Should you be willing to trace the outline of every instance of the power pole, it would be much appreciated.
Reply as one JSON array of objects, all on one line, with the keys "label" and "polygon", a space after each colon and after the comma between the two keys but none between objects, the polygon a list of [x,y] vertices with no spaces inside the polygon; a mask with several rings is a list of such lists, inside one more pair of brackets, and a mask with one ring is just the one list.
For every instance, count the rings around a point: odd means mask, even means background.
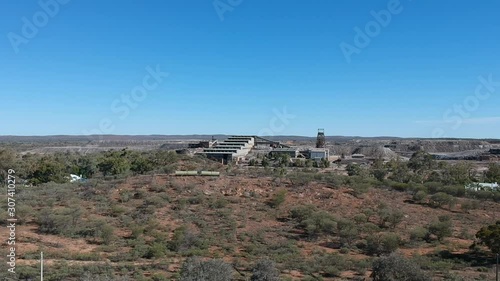
[{"label": "power pole", "polygon": [[39,253],[41,254],[41,258],[40,261],[41,265],[40,269],[41,267],[40,271],[41,277],[40,277],[41,279],[39,280],[43,281],[43,252]]}]

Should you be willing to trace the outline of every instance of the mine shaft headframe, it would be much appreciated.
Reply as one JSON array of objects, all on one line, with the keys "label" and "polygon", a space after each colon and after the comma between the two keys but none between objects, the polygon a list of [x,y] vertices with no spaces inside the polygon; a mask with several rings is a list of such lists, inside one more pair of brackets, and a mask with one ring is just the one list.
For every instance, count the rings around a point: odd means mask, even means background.
[{"label": "mine shaft headframe", "polygon": [[317,139],[316,144],[316,148],[324,148],[326,143],[324,132],[324,129],[318,129]]}]

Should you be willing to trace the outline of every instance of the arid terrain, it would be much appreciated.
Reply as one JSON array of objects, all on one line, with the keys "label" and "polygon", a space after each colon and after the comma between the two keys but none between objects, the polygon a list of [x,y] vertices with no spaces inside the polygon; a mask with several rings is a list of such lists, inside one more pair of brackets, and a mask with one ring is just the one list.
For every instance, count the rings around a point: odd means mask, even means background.
[{"label": "arid terrain", "polygon": [[[428,140],[331,138],[326,141],[333,155],[365,154],[367,160],[358,165],[342,160],[322,168],[299,167],[272,159],[269,166],[240,164],[222,165],[200,156],[177,155],[171,150],[185,147],[190,142],[209,138],[192,136],[184,138],[145,137],[141,139],[123,137],[104,142],[86,144],[80,139],[1,139],[4,152],[2,169],[11,168],[26,182],[16,186],[16,214],[19,221],[16,226],[17,276],[20,280],[35,280],[39,270],[39,253],[43,250],[45,258],[45,280],[110,280],[95,276],[114,276],[120,280],[178,280],[186,257],[196,256],[205,259],[221,259],[233,267],[233,280],[249,280],[254,264],[264,257],[274,262],[283,280],[371,280],[372,264],[377,258],[394,252],[415,264],[434,280],[494,280],[493,255],[486,246],[477,244],[476,233],[483,227],[500,220],[500,197],[497,192],[472,193],[464,189],[464,184],[474,179],[491,178],[497,176],[487,173],[496,162],[474,160],[432,160],[424,157],[421,163],[415,152],[443,154],[477,152],[481,155],[499,144],[495,141],[475,140]],[[63,179],[53,178],[54,172],[47,173],[45,183],[40,174],[52,169],[66,173],[77,168],[94,169],[86,181],[70,183]],[[219,177],[173,176],[174,170],[204,170],[221,172]],[[275,137],[278,141],[299,146],[313,145],[314,138],[297,138]],[[124,168],[105,170],[103,164],[109,159],[126,159]],[[150,167],[140,169],[138,159],[151,160]],[[8,238],[8,228],[2,227],[0,235]],[[6,209],[6,195],[2,194],[2,209]],[[2,245],[3,257],[8,246],[5,241]],[[4,223],[8,216],[4,211],[0,217]],[[469,175],[464,178],[460,169],[465,169]],[[6,265],[2,263],[2,275]]]}]

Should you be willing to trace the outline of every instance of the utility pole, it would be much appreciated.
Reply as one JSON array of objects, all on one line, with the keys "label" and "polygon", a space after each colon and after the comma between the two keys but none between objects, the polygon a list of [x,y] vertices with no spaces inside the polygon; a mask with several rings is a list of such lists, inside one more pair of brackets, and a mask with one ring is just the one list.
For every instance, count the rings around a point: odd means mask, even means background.
[{"label": "utility pole", "polygon": [[40,280],[43,281],[43,252],[40,253],[41,257],[40,262],[41,263],[40,272],[41,275]]}]

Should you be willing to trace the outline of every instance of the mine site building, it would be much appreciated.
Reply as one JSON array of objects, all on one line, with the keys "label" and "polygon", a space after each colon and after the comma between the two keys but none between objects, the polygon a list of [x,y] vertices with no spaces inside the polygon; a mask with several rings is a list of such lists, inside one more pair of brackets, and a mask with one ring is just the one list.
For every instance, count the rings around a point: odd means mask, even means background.
[{"label": "mine site building", "polygon": [[308,150],[308,158],[314,160],[330,159],[329,158],[329,150],[327,149],[312,149]]},{"label": "mine site building", "polygon": [[472,183],[465,186],[465,187],[467,190],[480,191],[500,191],[500,187],[498,183],[494,182],[496,183]]},{"label": "mine site building", "polygon": [[212,147],[203,149],[203,152],[198,153],[208,156],[207,158],[227,164],[233,161],[237,161],[245,158],[252,149],[256,146],[262,146],[282,148],[287,146],[275,141],[272,141],[261,137],[255,136],[232,136],[221,142],[215,143]]},{"label": "mine site building", "polygon": [[282,155],[288,155],[292,158],[297,158],[299,154],[299,153],[298,149],[290,148],[277,148],[275,149],[274,149],[269,153],[271,157],[278,157]]},{"label": "mine site building", "polygon": [[210,140],[208,141],[200,141],[197,143],[189,143],[188,146],[190,148],[210,148],[217,144],[217,140]]}]

